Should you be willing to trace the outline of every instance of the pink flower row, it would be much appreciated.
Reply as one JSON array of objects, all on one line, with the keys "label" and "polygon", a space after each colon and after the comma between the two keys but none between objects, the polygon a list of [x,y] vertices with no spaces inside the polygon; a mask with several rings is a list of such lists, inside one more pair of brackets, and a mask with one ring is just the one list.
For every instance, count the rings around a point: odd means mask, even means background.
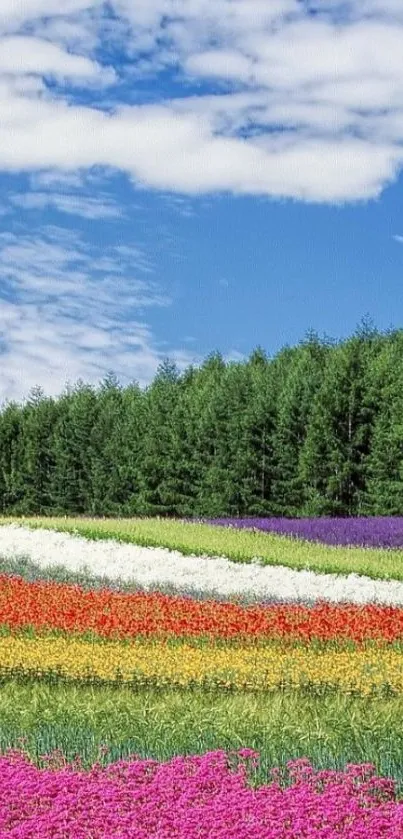
[{"label": "pink flower row", "polygon": [[286,786],[279,770],[272,770],[270,784],[254,789],[248,783],[248,772],[258,761],[256,753],[245,749],[236,753],[212,752],[202,756],[177,757],[166,763],[149,760],[124,761],[104,767],[97,764],[89,771],[65,764],[63,768],[36,768],[23,753],[11,751],[0,757],[0,835],[15,839],[59,839],[69,836],[79,839],[99,839],[113,836],[122,839],[218,839],[324,839],[381,839],[403,839],[403,802],[396,801],[394,781],[376,777],[372,765],[347,766],[345,771],[315,771],[306,759],[287,764],[288,782]]}]

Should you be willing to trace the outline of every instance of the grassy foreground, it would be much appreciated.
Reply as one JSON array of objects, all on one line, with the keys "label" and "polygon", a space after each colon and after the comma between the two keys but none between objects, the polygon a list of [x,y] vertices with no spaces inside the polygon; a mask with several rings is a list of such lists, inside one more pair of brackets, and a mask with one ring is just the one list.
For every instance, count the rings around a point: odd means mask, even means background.
[{"label": "grassy foreground", "polygon": [[269,696],[207,695],[201,691],[192,693],[144,691],[134,693],[122,686],[118,688],[74,685],[21,684],[10,682],[0,687],[0,751],[21,747],[20,737],[24,738],[24,748],[37,765],[41,765],[40,755],[59,748],[70,762],[78,753],[87,769],[98,759],[100,746],[105,745],[109,750],[101,760],[104,765],[134,754],[164,761],[176,755],[198,754],[219,749],[253,748],[261,753],[261,766],[255,783],[265,782],[269,768],[300,756],[309,757],[317,768],[341,768],[348,762],[373,762],[380,774],[396,777],[403,790],[403,769],[401,759],[403,744],[401,721],[403,714],[403,698],[377,700],[338,696],[316,697],[276,693]]},{"label": "grassy foreground", "polygon": [[0,517],[0,524],[14,523],[34,528],[44,528],[75,534],[91,539],[111,539],[146,547],[162,547],[178,551],[185,555],[223,556],[233,561],[249,563],[257,559],[264,565],[282,565],[298,570],[309,570],[319,573],[347,574],[353,573],[380,580],[392,580],[403,581],[403,550],[380,549],[330,546],[299,540],[288,536],[214,526],[198,523],[188,523],[171,519],[87,519],[56,517]]}]

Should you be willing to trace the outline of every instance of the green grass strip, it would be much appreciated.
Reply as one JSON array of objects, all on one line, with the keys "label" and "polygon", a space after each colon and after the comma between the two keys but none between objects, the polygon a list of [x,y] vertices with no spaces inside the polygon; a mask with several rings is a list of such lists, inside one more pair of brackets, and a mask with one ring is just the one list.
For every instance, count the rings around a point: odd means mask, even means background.
[{"label": "green grass strip", "polygon": [[403,768],[401,758],[403,751],[403,697],[391,699],[359,698],[338,695],[319,697],[305,696],[300,693],[274,693],[269,696],[227,695],[210,695],[198,692],[140,690],[136,693],[124,687],[117,688],[59,684],[9,682],[0,686],[0,752],[21,747],[20,737],[26,738],[24,747],[36,764],[41,766],[40,755],[60,748],[70,762],[78,753],[87,769],[98,759],[100,745],[106,745],[110,752],[100,761],[105,764],[133,755],[163,761],[180,754],[200,754],[209,750],[249,747],[261,753],[261,767],[256,777],[256,783],[264,782],[269,768],[306,755],[319,768],[341,768],[348,762],[373,762],[380,774],[395,777],[403,785]]},{"label": "green grass strip", "polygon": [[263,565],[280,565],[323,573],[343,574],[354,573],[381,580],[403,580],[403,550],[379,549],[323,545],[276,534],[211,526],[198,523],[189,523],[171,519],[90,519],[43,517],[8,517],[0,519],[0,523],[8,524],[14,522],[34,528],[44,528],[75,534],[91,539],[113,539],[146,547],[163,547],[189,555],[224,556],[233,561],[248,563],[258,558]]}]

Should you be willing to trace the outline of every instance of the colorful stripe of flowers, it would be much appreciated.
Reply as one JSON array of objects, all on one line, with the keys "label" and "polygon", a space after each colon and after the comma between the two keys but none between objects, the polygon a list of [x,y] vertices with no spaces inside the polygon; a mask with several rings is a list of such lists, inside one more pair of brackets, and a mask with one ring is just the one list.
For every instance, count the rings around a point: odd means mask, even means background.
[{"label": "colorful stripe of flowers", "polygon": [[[310,602],[322,601],[364,604],[378,603],[403,607],[403,551],[377,551],[320,546],[238,529],[216,528],[170,521],[102,522],[78,523],[75,530],[71,521],[55,520],[50,526],[71,529],[75,534],[37,527],[33,529],[13,525],[0,527],[0,562],[24,558],[41,570],[49,573],[58,569],[64,572],[107,579],[111,588],[134,584],[146,591],[170,588],[177,594],[191,594],[196,598],[203,596],[226,599],[241,598],[253,601]],[[148,538],[153,545],[171,544],[171,548],[143,546]],[[251,542],[241,549],[238,542],[242,537]],[[211,553],[202,554],[201,546],[206,543]],[[123,545],[115,540],[121,537],[127,541]],[[87,538],[77,536],[81,531]]]},{"label": "colorful stripe of flowers", "polygon": [[[30,582],[5,563],[8,574],[0,574],[0,683],[8,691],[13,710],[2,732],[3,742],[15,746],[24,740],[32,760],[59,745],[78,758],[74,765],[49,759],[49,767],[40,769],[19,751],[9,751],[0,758],[0,836],[44,838],[70,836],[84,839],[117,836],[127,839],[191,839],[220,836],[226,839],[265,839],[389,837],[403,839],[403,802],[398,802],[393,780],[376,777],[370,764],[334,771],[349,760],[376,758],[384,747],[389,762],[377,765],[385,773],[393,772],[400,783],[398,721],[393,727],[391,709],[403,701],[403,607],[320,602],[313,606],[292,602],[306,585],[306,571],[249,566],[247,584],[254,592],[263,571],[269,596],[276,578],[290,605],[241,605],[241,597],[234,603],[179,596],[185,577],[194,593],[205,571],[211,581],[220,568],[222,590],[245,588],[242,566],[222,559],[188,557],[185,574],[184,556],[111,543],[102,545],[72,538],[57,542],[44,531],[36,544],[42,572],[50,555],[52,567],[67,558],[72,569],[91,556],[92,568],[82,575],[90,587],[45,581]],[[171,573],[174,595],[94,588],[92,575],[109,569],[125,571],[126,577],[159,588]],[[377,597],[388,583],[355,578],[335,580],[357,600]],[[60,691],[57,712],[37,711],[37,692],[28,727],[25,709],[32,686],[37,690]],[[247,761],[255,770],[257,753],[247,749],[227,754],[223,744],[256,746],[263,754],[257,789],[247,786]],[[105,740],[117,756],[131,759],[84,770],[78,756],[91,763]],[[317,773],[306,759],[288,764],[288,771],[269,769],[279,761],[304,753],[325,770]],[[330,741],[312,709],[316,701],[337,737]],[[124,694],[129,716],[118,709],[119,727],[112,725],[110,710]],[[192,734],[183,708],[191,699],[199,702]],[[242,704],[235,713],[247,726],[237,735],[229,707],[234,700]],[[158,699],[163,707],[164,730],[150,715]],[[136,693],[143,727],[133,722],[131,701]],[[257,705],[266,702],[257,739]],[[277,729],[266,711],[278,705]],[[85,710],[83,690],[91,693],[92,711]],[[173,735],[168,751],[163,742],[167,724]],[[153,751],[150,745],[150,725],[160,745]],[[270,757],[268,744],[277,735],[277,751]],[[202,749],[209,754],[188,758],[182,755]],[[286,717],[291,701],[296,703],[293,721]],[[133,749],[154,760],[132,759]],[[364,735],[377,744],[369,754]],[[386,711],[378,726],[376,705]],[[360,703],[358,725],[353,703]],[[394,764],[389,746],[395,737]],[[284,571],[300,575],[290,582]],[[207,696],[214,705],[203,712]],[[218,721],[214,732],[209,713]],[[109,693],[102,710],[100,698]],[[327,708],[333,707],[333,718],[329,720]],[[198,746],[201,729],[206,739]],[[336,758],[333,762],[333,745],[337,741]]]},{"label": "colorful stripe of flowers", "polygon": [[244,839],[286,839],[293,837],[341,837],[345,839],[380,838],[400,839],[403,834],[403,804],[396,801],[393,781],[375,776],[372,765],[346,767],[345,772],[327,771],[315,772],[308,761],[288,762],[286,784],[277,769],[272,770],[270,783],[256,790],[248,786],[248,769],[257,763],[255,752],[246,749],[228,755],[222,750],[195,757],[177,757],[164,765],[152,760],[123,761],[103,769],[98,765],[85,775],[77,767],[67,766],[57,771],[36,769],[25,757],[14,754],[0,758],[0,833],[11,838],[34,836],[38,839],[52,839],[56,837],[96,837],[102,839],[117,836],[135,839],[173,839],[198,839],[202,836]]},{"label": "colorful stripe of flowers", "polygon": [[371,605],[366,606],[318,604],[310,608],[299,605],[247,606],[211,601],[196,601],[189,598],[168,596],[157,592],[150,594],[139,593],[127,594],[112,592],[106,589],[99,591],[86,591],[75,585],[45,582],[28,582],[20,578],[0,574],[0,623],[16,631],[29,625],[37,631],[52,629],[81,633],[91,631],[105,638],[132,638],[138,635],[206,636],[225,639],[236,638],[252,639],[281,637],[308,643],[313,639],[324,641],[344,639],[360,642],[370,639],[392,642],[403,638],[403,609]]},{"label": "colorful stripe of flowers", "polygon": [[229,518],[205,519],[207,523],[217,526],[224,526],[233,528],[258,530],[268,533],[275,533],[297,538],[329,545],[395,548],[403,548],[403,516],[382,517],[370,516],[349,518],[343,517],[297,518]]},{"label": "colorful stripe of flowers", "polygon": [[367,695],[386,690],[398,693],[403,692],[403,658],[400,652],[389,647],[375,646],[350,650],[304,647],[286,648],[279,642],[272,642],[264,647],[219,647],[213,643],[200,644],[187,642],[170,643],[165,640],[101,641],[88,641],[81,638],[44,636],[33,638],[9,635],[0,639],[0,674],[9,676],[15,674],[42,676],[52,673],[62,678],[108,682],[121,681],[128,684],[185,687],[234,688],[248,690],[269,690],[281,687],[318,689],[325,688],[337,689],[343,692]]}]

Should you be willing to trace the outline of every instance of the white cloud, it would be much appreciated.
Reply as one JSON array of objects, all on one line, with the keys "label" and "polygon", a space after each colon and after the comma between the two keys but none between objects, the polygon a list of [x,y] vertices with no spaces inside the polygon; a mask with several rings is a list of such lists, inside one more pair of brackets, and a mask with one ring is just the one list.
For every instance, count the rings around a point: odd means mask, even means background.
[{"label": "white cloud", "polygon": [[245,56],[234,50],[224,50],[212,50],[201,53],[191,55],[186,61],[184,66],[188,73],[208,77],[210,76],[227,80],[232,79],[248,83],[252,82],[253,78],[253,69],[252,62]]},{"label": "white cloud", "polygon": [[51,76],[60,79],[67,79],[71,82],[78,81],[82,83],[94,81],[102,83],[112,83],[115,79],[115,72],[108,68],[103,68],[95,62],[83,56],[71,54],[60,47],[45,40],[33,37],[14,36],[0,39],[0,74],[21,75],[31,75]]},{"label": "white cloud", "polygon": [[74,195],[52,192],[32,192],[12,195],[10,200],[15,205],[27,210],[41,210],[49,208],[53,208],[59,212],[94,220],[101,219],[106,219],[119,218],[123,216],[123,212],[119,206],[109,198],[93,197],[82,195]]},{"label": "white cloud", "polygon": [[83,188],[85,182],[85,178],[82,172],[65,172],[57,170],[47,170],[35,173],[30,178],[30,184],[33,190],[52,190],[57,188],[69,191]]},{"label": "white cloud", "polygon": [[403,235],[395,234],[393,237],[394,240],[399,243],[403,243]]},{"label": "white cloud", "polygon": [[396,175],[403,152],[386,136],[380,140],[344,136],[314,136],[313,131],[264,133],[249,140],[217,134],[215,130],[215,114],[182,109],[184,102],[119,109],[113,116],[85,107],[69,107],[61,103],[10,96],[3,98],[3,124],[0,128],[0,166],[13,171],[53,167],[70,171],[76,168],[107,165],[125,170],[136,181],[148,186],[187,193],[202,193],[220,190],[317,200],[344,200],[378,195],[384,185]]},{"label": "white cloud", "polygon": [[[113,369],[124,384],[136,377],[143,386],[149,382],[164,354],[143,317],[146,309],[170,305],[170,301],[154,280],[138,278],[146,257],[138,247],[121,250],[89,247],[77,234],[55,227],[47,227],[36,234],[1,234],[0,239],[0,275],[1,279],[0,340],[2,363],[0,373],[0,402],[9,398],[23,399],[35,384],[41,385],[47,394],[59,395],[67,381],[73,382],[80,378],[96,384],[109,369]],[[170,352],[183,369],[192,357],[184,350]]]},{"label": "white cloud", "polygon": [[[82,0],[67,0],[61,11],[53,0],[2,1],[0,19],[14,26],[35,22],[37,36],[19,32],[4,40],[0,58],[0,168],[10,171],[60,170],[68,174],[95,166],[110,167],[127,173],[136,184],[190,195],[221,191],[324,202],[374,198],[398,175],[403,163],[403,22],[398,19],[399,3],[386,0],[358,0],[317,3],[315,16],[308,15],[308,5],[292,0],[146,0],[112,0],[115,20],[108,20],[104,4]],[[90,54],[98,40],[116,25],[117,36],[136,68],[147,57],[149,73],[169,64],[176,67],[185,83],[184,96],[171,101],[163,94],[151,104],[128,106],[122,90],[120,104],[78,102],[70,90],[68,102],[60,90],[47,88],[46,76],[104,82],[110,71]],[[196,80],[216,83],[226,92],[195,95],[190,85]],[[80,44],[80,55],[65,46],[75,38]]]},{"label": "white cloud", "polygon": [[246,361],[246,355],[234,349],[223,355],[223,357],[226,363],[235,362],[237,363]]},{"label": "white cloud", "polygon": [[135,40],[148,31],[155,41],[165,38],[174,40],[176,47],[185,51],[194,46],[199,46],[203,41],[208,42],[217,37],[225,40],[244,33],[252,28],[257,31],[262,31],[286,15],[298,12],[298,0],[223,0],[135,0],[114,0],[113,7],[131,23]]},{"label": "white cloud", "polygon": [[102,6],[102,0],[70,0],[63,0],[62,4],[57,0],[1,0],[0,9],[0,27],[9,28],[20,26],[41,17],[64,16],[77,13],[92,7]]},{"label": "white cloud", "polygon": [[[355,0],[350,0],[349,5],[350,14],[354,17],[364,15],[388,18],[398,18],[403,19],[403,10],[401,0],[363,0],[359,3]],[[340,4],[340,0],[335,0],[336,6]]]},{"label": "white cloud", "polygon": [[94,9],[90,11],[85,11],[76,16],[68,17],[55,17],[36,20],[34,24],[29,25],[33,34],[37,37],[58,45],[75,54],[86,55],[93,55],[97,47],[101,45],[102,36],[99,30],[102,16],[100,8],[98,14],[94,14]]}]

